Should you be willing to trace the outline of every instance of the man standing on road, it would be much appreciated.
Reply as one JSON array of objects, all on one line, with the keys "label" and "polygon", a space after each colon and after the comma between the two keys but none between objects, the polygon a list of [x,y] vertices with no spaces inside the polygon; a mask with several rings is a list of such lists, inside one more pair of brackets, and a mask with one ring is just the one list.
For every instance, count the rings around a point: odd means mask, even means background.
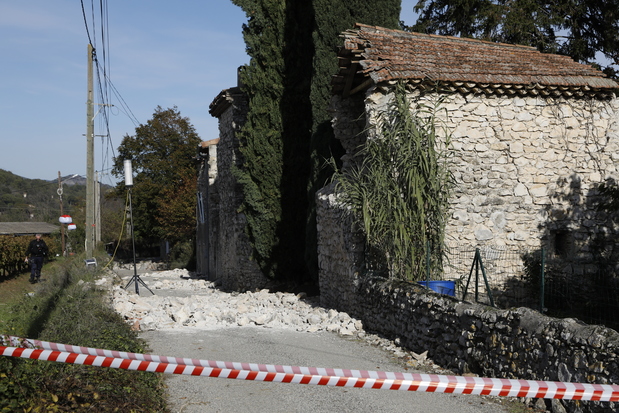
[{"label": "man standing on road", "polygon": [[30,283],[35,283],[40,280],[42,265],[43,267],[43,261],[48,252],[48,248],[45,242],[41,237],[41,234],[36,234],[35,239],[31,241],[26,252],[26,257],[25,262],[29,262],[31,269]]}]

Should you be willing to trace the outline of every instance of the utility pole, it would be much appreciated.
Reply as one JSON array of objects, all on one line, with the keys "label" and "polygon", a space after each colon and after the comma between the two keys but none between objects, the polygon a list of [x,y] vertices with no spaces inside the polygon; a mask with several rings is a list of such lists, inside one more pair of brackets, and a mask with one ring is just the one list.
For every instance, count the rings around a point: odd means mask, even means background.
[{"label": "utility pole", "polygon": [[87,129],[86,133],[87,143],[87,158],[86,207],[85,250],[87,259],[93,256],[94,244],[94,152],[94,109],[93,86],[93,48],[91,44],[88,44],[88,58],[87,63],[88,70],[87,89]]}]

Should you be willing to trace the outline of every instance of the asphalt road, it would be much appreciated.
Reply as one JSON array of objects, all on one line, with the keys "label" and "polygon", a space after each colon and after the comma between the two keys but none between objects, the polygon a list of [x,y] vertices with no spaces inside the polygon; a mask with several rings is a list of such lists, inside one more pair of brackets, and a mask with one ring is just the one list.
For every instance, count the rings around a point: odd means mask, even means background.
[{"label": "asphalt road", "polygon": [[[440,413],[450,412],[467,413],[477,412],[484,413],[509,412],[507,408],[496,403],[495,399],[477,396],[386,390],[361,389],[299,384],[277,383],[176,375],[166,375],[169,397],[169,404],[173,412],[195,413],[202,412],[372,412],[378,411]],[[149,343],[152,353],[157,355],[225,361],[316,367],[345,368],[349,369],[412,372],[386,351],[359,340],[341,337],[329,332],[311,333],[246,326],[242,327],[207,330],[184,329],[141,332],[141,336]]]},{"label": "asphalt road", "polygon": [[[481,396],[404,391],[349,388],[303,384],[280,383],[166,374],[165,378],[168,389],[168,403],[173,413],[234,412],[313,412],[369,412],[470,413],[507,413],[513,411],[497,402],[497,398]],[[296,331],[292,328],[278,329],[255,326],[231,327],[212,326],[208,330],[189,327],[140,332],[140,336],[145,339],[153,355],[249,363],[417,373],[421,372],[409,368],[391,352],[362,340],[323,331],[314,333]],[[186,296],[200,293],[195,291],[155,289],[157,296]],[[134,271],[129,269],[115,271],[127,281]],[[157,278],[178,278],[162,272],[155,274]],[[154,274],[143,277],[147,284],[153,285]],[[140,288],[141,294],[150,295],[146,289]]]}]

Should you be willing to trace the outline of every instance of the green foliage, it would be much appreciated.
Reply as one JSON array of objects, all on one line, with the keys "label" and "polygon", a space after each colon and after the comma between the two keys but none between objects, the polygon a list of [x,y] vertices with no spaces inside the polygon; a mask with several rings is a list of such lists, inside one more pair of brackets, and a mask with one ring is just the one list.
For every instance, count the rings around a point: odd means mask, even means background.
[{"label": "green foliage", "polygon": [[[290,67],[284,57],[286,50],[297,56],[298,50],[292,49],[296,39],[286,38],[288,16],[291,11],[284,0],[259,1],[251,0],[236,0],[232,2],[244,10],[249,20],[243,29],[247,52],[251,58],[249,65],[242,68],[241,79],[249,99],[249,109],[246,122],[239,136],[240,150],[243,155],[243,166],[234,172],[243,189],[244,197],[241,209],[247,220],[247,233],[254,247],[254,257],[266,275],[272,277],[283,277],[294,273],[285,265],[303,262],[292,258],[298,255],[298,243],[290,242],[294,236],[301,239],[304,229],[294,224],[294,214],[286,215],[287,209],[296,204],[296,215],[304,217],[306,200],[295,195],[299,184],[303,187],[307,176],[306,157],[307,132],[296,135],[299,125],[295,125],[295,120],[303,120],[303,116],[294,116],[296,91],[289,89],[293,86],[292,79],[300,80],[298,65]],[[303,97],[297,110],[302,114],[304,110]]]},{"label": "green foliage", "polygon": [[[26,255],[26,251],[29,244],[33,237],[27,236],[20,236],[16,237],[12,236],[0,235],[0,281],[4,277],[8,277],[13,276],[27,269],[28,265],[23,261]],[[57,237],[50,237],[44,236],[43,238],[49,248],[48,255],[48,259],[52,259],[61,249],[60,243]]]},{"label": "green foliage", "polygon": [[[118,148],[118,155],[115,159],[113,174],[118,177],[124,177],[124,160],[131,159],[134,176],[132,195],[135,237],[149,241],[156,241],[162,238],[167,238],[174,243],[192,236],[195,229],[195,187],[197,180],[197,170],[194,159],[200,139],[188,118],[183,118],[176,107],[167,109],[156,107],[152,119],[136,128],[134,136],[126,135]],[[126,191],[123,180],[116,185],[116,195],[123,198]],[[180,222],[186,223],[182,228],[176,226]],[[191,197],[187,200],[188,193],[192,193]]]},{"label": "green foliage", "polygon": [[195,247],[194,240],[187,240],[182,242],[176,243],[172,248],[170,252],[169,261],[169,266],[171,269],[178,268],[182,268],[186,269],[190,271],[194,271],[196,264]]},{"label": "green foliage", "polygon": [[[57,193],[58,184],[55,180],[47,181],[39,179],[30,179],[21,177],[7,171],[0,169],[0,222],[15,222],[30,221],[47,222],[57,224],[60,213],[59,197]],[[63,200],[64,212],[71,215],[78,209],[85,198],[85,185],[63,185]]]},{"label": "green foliage", "polygon": [[247,233],[254,247],[254,257],[267,276],[302,281],[310,274],[315,278],[317,273],[314,199],[315,193],[326,181],[331,172],[321,170],[331,153],[341,154],[341,148],[333,137],[328,109],[331,76],[337,71],[336,49],[340,42],[338,35],[358,21],[398,28],[400,0],[317,1],[295,2],[280,0],[261,1],[253,0],[232,0],[241,7],[249,19],[243,30],[247,52],[251,59],[241,72],[243,87],[249,98],[249,111],[246,122],[239,136],[244,164],[234,172],[245,193],[241,209],[247,220]]},{"label": "green foliage", "polygon": [[30,241],[29,237],[0,236],[0,278],[14,275],[25,269],[26,265],[24,262],[25,252]]},{"label": "green foliage", "polygon": [[[416,24],[408,29],[421,32],[479,38],[492,41],[533,46],[543,52],[558,53],[568,55],[581,63],[592,63],[600,67],[609,75],[615,77],[619,53],[619,2],[615,0],[574,1],[568,0],[553,1],[531,0],[419,0],[414,9],[420,16]],[[610,65],[603,61],[610,60]],[[606,58],[601,60],[599,54]]]},{"label": "green foliage", "polygon": [[314,53],[311,81],[312,133],[310,145],[310,156],[311,168],[308,186],[309,207],[307,220],[306,257],[310,273],[317,279],[317,245],[315,199],[316,192],[325,185],[333,173],[333,169],[325,166],[325,160],[333,157],[338,159],[345,153],[335,137],[331,126],[332,114],[328,111],[331,98],[331,78],[338,70],[337,52],[341,45],[340,33],[353,27],[355,23],[360,23],[396,29],[399,28],[399,19],[401,8],[401,0],[314,0],[313,5],[315,20],[315,27],[312,33],[312,38]]},{"label": "green foliage", "polygon": [[168,186],[162,190],[157,201],[157,209],[156,220],[161,228],[163,238],[175,242],[189,240],[194,238],[196,227],[196,222],[195,218],[196,210],[196,202],[197,180],[190,170],[188,170],[186,176],[180,176],[176,186]]},{"label": "green foliage", "polygon": [[[60,213],[60,203],[57,180],[46,181],[38,179],[29,179],[21,177],[0,169],[0,222],[21,222],[30,221],[45,222],[59,225],[58,220]],[[85,208],[86,186],[79,183],[74,183],[70,181],[62,186],[63,213],[72,217],[78,229],[71,231],[66,231],[67,251],[75,253],[82,252],[84,248],[85,230]],[[101,185],[102,198],[101,203],[101,230],[103,242],[110,242],[116,239],[120,230],[120,221],[122,223],[123,203],[109,196],[110,188],[106,185]],[[57,240],[59,246],[56,252],[60,252],[61,241],[58,234],[53,238]]]},{"label": "green foliage", "polygon": [[[0,411],[129,411],[142,412],[165,411],[165,403],[162,376],[150,373],[5,357],[0,357]],[[83,256],[78,258],[65,260],[52,267],[46,267],[46,283],[39,284],[35,295],[23,297],[12,309],[13,317],[7,324],[8,334],[75,345],[132,352],[145,352],[145,345],[118,314],[107,304],[106,293],[94,287],[93,280],[102,273],[84,269]],[[97,257],[103,262],[103,257]]]},{"label": "green foliage", "polygon": [[128,200],[127,196],[121,198],[116,196],[112,192],[101,199],[101,220],[102,224],[101,233],[101,241],[105,244],[118,240],[121,232],[124,234],[125,228],[125,205],[128,204]]},{"label": "green foliage", "polygon": [[358,153],[360,160],[348,170],[340,171],[335,175],[338,199],[351,208],[354,218],[364,233],[370,250],[379,252],[370,266],[386,264],[392,276],[413,280],[424,279],[428,245],[431,258],[430,266],[435,279],[441,274],[444,251],[444,230],[448,216],[449,202],[453,179],[448,165],[451,155],[449,134],[443,139],[437,126],[436,107],[410,102],[403,83],[397,85],[393,105],[382,116],[377,136],[368,139]]}]

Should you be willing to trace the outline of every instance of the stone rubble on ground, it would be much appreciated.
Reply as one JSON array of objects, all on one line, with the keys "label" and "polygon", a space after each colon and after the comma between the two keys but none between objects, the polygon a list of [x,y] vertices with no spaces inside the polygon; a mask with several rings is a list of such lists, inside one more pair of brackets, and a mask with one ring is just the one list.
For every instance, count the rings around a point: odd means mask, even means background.
[{"label": "stone rubble on ground", "polygon": [[122,278],[122,283],[114,282],[115,275],[97,280],[96,285],[111,290],[111,302],[114,309],[136,330],[195,329],[215,329],[229,327],[260,326],[266,328],[291,329],[310,333],[325,331],[361,339],[372,345],[376,345],[390,352],[396,357],[406,359],[409,366],[419,368],[428,368],[437,373],[448,373],[427,358],[427,352],[419,354],[405,350],[392,341],[376,335],[365,332],[361,321],[350,317],[347,313],[320,307],[318,297],[308,297],[303,293],[298,294],[279,292],[272,293],[267,290],[241,293],[234,292],[230,293],[219,290],[215,282],[194,278],[192,274],[183,269],[142,273],[140,277],[154,294],[150,293],[143,285],[139,285],[140,295],[136,295],[133,284],[126,288],[132,276]]},{"label": "stone rubble on ground", "polygon": [[[378,335],[365,332],[361,321],[350,317],[347,313],[321,307],[318,297],[308,297],[303,293],[297,294],[278,292],[272,293],[267,290],[241,293],[228,293],[217,288],[217,283],[193,277],[191,273],[183,269],[160,271],[155,266],[141,268],[140,277],[155,294],[150,293],[143,285],[139,285],[140,295],[135,294],[134,285],[128,285],[131,276],[121,278],[110,270],[110,276],[95,280],[95,286],[111,291],[110,298],[113,308],[136,330],[195,329],[216,329],[230,327],[256,326],[266,328],[287,328],[310,333],[325,331],[360,339],[371,345],[380,347],[406,363],[409,367],[434,374],[454,374],[437,365],[427,357],[427,351],[420,354],[401,348],[398,339],[392,341]],[[493,400],[494,396],[481,396]],[[143,270],[154,271],[149,273]]]},{"label": "stone rubble on ground", "polygon": [[[155,294],[153,296],[143,285],[138,286],[144,294],[136,295],[132,285],[125,290],[125,285],[116,285],[112,287],[113,306],[131,325],[138,321],[141,330],[155,330],[191,327],[201,329],[250,325],[277,328],[289,328],[306,332],[329,331],[348,336],[364,335],[361,321],[351,318],[348,314],[322,308],[318,304],[316,300],[306,297],[304,293],[297,294],[278,292],[272,293],[267,290],[241,293],[228,293],[218,290],[214,282],[194,278],[185,270],[176,270],[142,274],[140,277]],[[157,294],[158,290],[173,290],[178,296],[167,294]],[[106,281],[99,281],[100,285]]]}]

